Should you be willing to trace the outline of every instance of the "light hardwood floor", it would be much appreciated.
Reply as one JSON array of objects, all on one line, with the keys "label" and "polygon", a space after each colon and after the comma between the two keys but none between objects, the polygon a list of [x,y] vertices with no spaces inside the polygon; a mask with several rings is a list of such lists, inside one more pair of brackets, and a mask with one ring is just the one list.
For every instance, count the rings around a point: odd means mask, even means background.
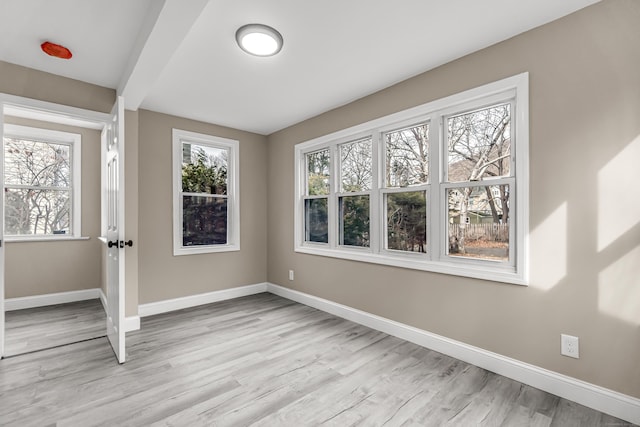
[{"label": "light hardwood floor", "polygon": [[106,339],[98,339],[7,359],[0,361],[0,424],[11,426],[49,425],[70,426],[248,426],[444,426],[622,426],[630,424],[457,360],[300,304],[269,294],[261,294],[142,319],[142,330],[127,335],[128,362],[118,366]]},{"label": "light hardwood floor", "polygon": [[11,356],[77,342],[106,335],[106,319],[103,307],[99,299],[88,300],[42,307],[11,311],[5,312],[5,355]]}]

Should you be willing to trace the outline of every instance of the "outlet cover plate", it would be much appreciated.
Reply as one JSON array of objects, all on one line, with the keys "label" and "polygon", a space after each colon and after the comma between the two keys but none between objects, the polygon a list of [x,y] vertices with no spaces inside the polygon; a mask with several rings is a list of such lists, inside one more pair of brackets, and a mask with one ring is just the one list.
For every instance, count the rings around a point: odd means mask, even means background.
[{"label": "outlet cover plate", "polygon": [[578,359],[579,357],[579,338],[571,335],[561,334],[561,354],[570,357]]}]

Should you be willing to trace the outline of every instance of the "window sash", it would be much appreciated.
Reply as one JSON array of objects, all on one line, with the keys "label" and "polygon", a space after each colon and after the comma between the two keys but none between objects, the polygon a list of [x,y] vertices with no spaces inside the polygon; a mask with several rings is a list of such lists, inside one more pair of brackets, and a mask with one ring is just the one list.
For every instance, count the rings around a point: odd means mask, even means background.
[{"label": "window sash", "polygon": [[[316,197],[306,197],[304,200],[304,214],[305,218],[304,222],[305,234],[305,241],[307,244],[322,245],[329,245],[331,238],[329,230],[329,196],[324,196],[322,197],[318,196]],[[307,208],[307,201],[317,201],[319,200],[326,200],[327,220],[327,241],[311,240],[311,214]]]},{"label": "window sash", "polygon": [[452,181],[449,179],[448,150],[449,141],[448,120],[454,118],[486,110],[495,107],[508,104],[509,108],[510,122],[509,121],[511,140],[510,144],[509,167],[509,174],[496,177],[488,176],[484,177],[481,181],[486,181],[504,178],[515,178],[516,174],[515,153],[517,148],[518,142],[514,137],[516,133],[517,122],[516,117],[516,100],[514,96],[505,98],[502,102],[499,98],[492,97],[493,102],[488,103],[486,100],[472,104],[473,106],[463,110],[454,110],[454,113],[442,116],[443,141],[441,145],[443,150],[441,176],[443,177],[442,182],[457,183],[467,181]]},{"label": "window sash", "polygon": [[[390,189],[412,187],[427,185],[432,181],[431,175],[433,171],[431,163],[432,151],[432,145],[434,145],[434,139],[431,138],[432,134],[432,127],[433,117],[427,117],[426,119],[418,120],[412,120],[409,122],[404,122],[398,123],[386,129],[378,129],[380,139],[381,151],[381,156],[383,163],[382,174],[384,178],[380,187]],[[393,186],[388,182],[386,178],[390,165],[386,164],[389,156],[389,149],[386,140],[387,135],[397,132],[402,132],[425,125],[427,128],[427,144],[426,142],[427,151],[426,155],[427,159],[427,176],[425,182],[414,183],[406,186]]]},{"label": "window sash", "polygon": [[[371,196],[366,192],[361,192],[364,194],[358,194],[348,193],[338,196],[337,201],[338,211],[338,244],[340,247],[351,248],[359,250],[369,250],[371,243]],[[351,245],[344,243],[345,237],[344,199],[349,198],[361,198],[366,197],[368,201],[368,208],[366,214],[366,220],[368,223],[368,228],[365,233],[368,237],[368,245]]]},{"label": "window sash", "polygon": [[[381,251],[388,254],[392,254],[396,256],[408,256],[426,258],[430,256],[431,251],[430,247],[429,228],[430,223],[429,218],[429,193],[430,185],[422,185],[414,187],[380,189],[381,213],[382,220],[381,223],[381,234],[382,240]],[[403,250],[399,249],[389,248],[388,213],[388,195],[397,195],[406,193],[424,193],[425,197],[425,240],[424,244],[425,252]]]},{"label": "window sash", "polygon": [[[515,268],[516,264],[517,232],[518,222],[520,219],[515,216],[517,199],[515,178],[503,178],[501,179],[486,181],[477,181],[461,183],[449,183],[441,185],[443,189],[441,199],[442,212],[447,223],[443,228],[440,233],[443,243],[440,253],[441,258],[453,263],[472,263],[480,265],[488,263],[501,266],[505,268]],[[448,207],[447,194],[450,189],[467,188],[467,187],[478,188],[505,185],[509,186],[509,209],[510,213],[509,224],[509,247],[507,260],[495,260],[486,258],[482,259],[474,259],[469,257],[453,256],[449,254],[448,241]]]}]

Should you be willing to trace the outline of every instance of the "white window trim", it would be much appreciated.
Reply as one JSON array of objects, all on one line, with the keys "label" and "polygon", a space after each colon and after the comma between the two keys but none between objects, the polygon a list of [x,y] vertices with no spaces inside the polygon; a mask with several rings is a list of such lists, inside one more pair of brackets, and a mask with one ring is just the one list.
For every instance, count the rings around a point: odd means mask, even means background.
[{"label": "white window trim", "polygon": [[36,242],[74,240],[85,240],[86,238],[81,236],[82,226],[82,202],[81,198],[82,188],[81,144],[82,138],[80,134],[26,126],[10,124],[4,124],[4,137],[31,138],[45,142],[71,145],[72,149],[71,190],[72,206],[72,214],[71,234],[65,235],[5,235],[6,242]]},{"label": "white window trim", "polygon": [[[173,195],[173,256],[234,251],[240,251],[240,245],[239,162],[239,142],[235,140],[198,133],[173,128],[172,132],[173,146],[172,173]],[[227,243],[223,245],[210,245],[194,247],[188,247],[182,246],[182,214],[180,201],[182,193],[182,142],[187,142],[205,145],[218,148],[224,148],[229,150],[227,196],[228,201],[227,208]]]},{"label": "white window trim", "polygon": [[[296,252],[414,269],[527,286],[529,277],[529,211],[529,118],[528,73],[523,73],[440,99],[307,141],[295,145],[295,167],[294,248]],[[365,135],[372,135],[374,170],[383,170],[379,147],[379,135],[384,131],[413,122],[430,121],[430,172],[437,171],[442,174],[444,160],[439,141],[443,138],[442,120],[445,115],[461,112],[474,106],[490,104],[514,98],[513,131],[516,143],[512,150],[515,160],[515,196],[512,201],[511,211],[515,213],[515,225],[510,246],[513,256],[513,265],[485,260],[452,257],[443,253],[442,249],[447,230],[443,228],[444,185],[440,184],[440,176],[431,175],[430,182],[435,183],[425,185],[429,200],[439,200],[441,203],[430,203],[426,211],[430,218],[427,223],[427,254],[397,253],[377,247],[385,232],[381,217],[384,200],[382,193],[390,191],[380,186],[372,191],[371,206],[379,209],[372,209],[370,220],[371,248],[348,248],[336,245],[335,226],[329,221],[329,244],[304,242],[304,197],[306,189],[305,154],[326,147],[334,147],[343,142],[361,138]],[[331,171],[332,175],[329,199],[329,212],[333,212],[331,202],[335,198],[336,188],[335,172],[338,167],[332,155]],[[374,172],[374,179],[380,181],[381,177]]]}]

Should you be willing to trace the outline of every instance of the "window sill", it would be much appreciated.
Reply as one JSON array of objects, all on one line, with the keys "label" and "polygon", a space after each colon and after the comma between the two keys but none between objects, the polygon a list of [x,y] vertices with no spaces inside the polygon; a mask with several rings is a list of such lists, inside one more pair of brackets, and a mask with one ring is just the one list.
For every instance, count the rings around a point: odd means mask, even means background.
[{"label": "window sill", "polygon": [[495,267],[480,265],[463,265],[459,262],[439,261],[430,260],[417,254],[408,254],[402,257],[354,250],[321,248],[316,246],[296,246],[295,252],[350,260],[432,272],[511,284],[527,286],[527,280],[519,274],[513,268]]},{"label": "window sill", "polygon": [[73,241],[86,241],[92,238],[88,236],[81,236],[77,237],[73,236],[65,236],[67,237],[59,236],[51,237],[36,237],[32,238],[16,237],[5,237],[5,243],[20,243],[43,242],[50,242]]},{"label": "window sill", "polygon": [[176,256],[190,255],[201,254],[214,253],[229,252],[240,251],[240,245],[219,245],[217,246],[212,246],[190,247],[184,247],[174,248],[173,255]]}]

